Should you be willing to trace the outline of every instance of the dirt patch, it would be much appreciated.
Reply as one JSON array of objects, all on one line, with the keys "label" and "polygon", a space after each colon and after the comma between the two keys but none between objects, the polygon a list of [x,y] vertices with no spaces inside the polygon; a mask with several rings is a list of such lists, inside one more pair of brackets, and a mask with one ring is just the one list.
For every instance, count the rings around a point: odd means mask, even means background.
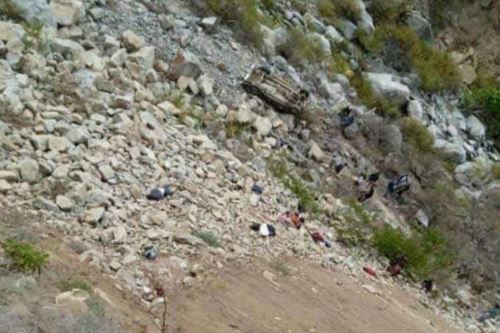
[{"label": "dirt patch", "polygon": [[[459,332],[449,327],[421,304],[412,296],[376,281],[356,281],[340,272],[334,272],[293,261],[288,263],[290,272],[286,275],[280,274],[265,264],[257,263],[226,268],[196,288],[170,295],[169,306],[169,320],[170,332],[210,333],[243,332],[342,332],[363,333],[394,332],[421,333],[438,332],[445,333]],[[375,290],[367,291],[365,285],[371,285]]]}]

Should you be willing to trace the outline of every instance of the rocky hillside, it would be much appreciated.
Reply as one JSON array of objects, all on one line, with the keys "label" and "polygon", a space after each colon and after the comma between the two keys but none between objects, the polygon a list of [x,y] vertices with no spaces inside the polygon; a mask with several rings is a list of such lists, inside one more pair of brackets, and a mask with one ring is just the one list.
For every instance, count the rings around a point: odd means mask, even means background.
[{"label": "rocky hillside", "polygon": [[[1,228],[0,275],[28,268],[16,261],[16,252],[6,244],[31,244],[46,248],[36,231],[41,227],[62,234],[58,239],[80,262],[113,281],[114,287],[156,318],[156,332],[161,325],[164,298],[158,293],[158,285],[171,290],[192,285],[231,262],[245,263],[255,258],[293,257],[302,261],[345,270],[358,279],[369,266],[382,273],[390,261],[404,255],[408,262],[401,278],[380,278],[418,295],[421,280],[434,280],[437,295],[422,297],[426,305],[466,332],[494,332],[499,321],[477,322],[477,313],[499,302],[500,157],[495,147],[496,125],[485,126],[474,111],[496,105],[492,88],[479,87],[472,96],[462,93],[468,87],[475,92],[477,74],[470,53],[447,53],[438,45],[425,3],[350,0],[284,1],[224,0],[219,1],[141,0],[4,0],[0,5],[0,157]],[[269,71],[310,92],[308,108],[297,115],[281,112],[240,86],[254,64],[267,67]],[[371,173],[381,173],[372,198],[360,203],[352,178]],[[0,330],[12,331],[10,313],[19,294],[2,286],[0,308]],[[411,190],[393,199],[384,196],[388,183],[402,173],[409,175]],[[282,212],[299,210],[307,228],[286,228],[276,221]],[[277,237],[263,238],[248,227],[254,223],[271,223],[276,229]],[[66,295],[79,304],[76,313],[92,314],[91,296]],[[19,322],[19,329],[32,330],[40,314],[24,307],[22,313],[32,319]],[[34,221],[30,236],[12,226],[20,220]],[[166,185],[167,196],[158,201],[147,198],[150,191]],[[353,120],[342,130],[342,112],[350,110]],[[319,233],[332,247],[315,241]],[[76,331],[72,323],[58,331]],[[58,256],[52,251],[48,266]]]}]

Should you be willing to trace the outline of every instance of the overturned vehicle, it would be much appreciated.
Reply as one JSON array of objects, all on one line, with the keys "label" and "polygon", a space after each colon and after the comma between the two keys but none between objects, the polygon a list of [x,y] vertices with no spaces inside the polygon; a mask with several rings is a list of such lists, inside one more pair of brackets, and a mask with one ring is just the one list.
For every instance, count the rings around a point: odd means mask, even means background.
[{"label": "overturned vehicle", "polygon": [[258,67],[252,66],[251,72],[246,76],[242,84],[243,88],[249,93],[256,95],[281,112],[295,114],[300,114],[306,108],[309,97],[309,92],[296,86],[281,76],[271,73],[271,70],[266,67]]}]

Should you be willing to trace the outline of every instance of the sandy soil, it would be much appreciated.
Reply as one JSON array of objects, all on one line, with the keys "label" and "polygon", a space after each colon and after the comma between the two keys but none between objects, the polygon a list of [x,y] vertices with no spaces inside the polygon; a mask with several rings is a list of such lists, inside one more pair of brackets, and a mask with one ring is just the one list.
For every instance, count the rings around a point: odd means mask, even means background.
[{"label": "sandy soil", "polygon": [[[203,284],[187,291],[179,292],[170,296],[169,305],[169,332],[211,333],[242,332],[263,333],[282,332],[291,333],[295,332],[378,333],[428,333],[435,332],[446,333],[459,332],[452,329],[421,304],[414,297],[392,287],[386,286],[375,280],[358,282],[340,272],[334,272],[292,261],[290,274],[284,275],[263,264],[256,264],[226,268]],[[363,288],[365,284],[373,286],[376,290],[375,295]],[[270,273],[274,275],[273,282],[269,278]]]}]

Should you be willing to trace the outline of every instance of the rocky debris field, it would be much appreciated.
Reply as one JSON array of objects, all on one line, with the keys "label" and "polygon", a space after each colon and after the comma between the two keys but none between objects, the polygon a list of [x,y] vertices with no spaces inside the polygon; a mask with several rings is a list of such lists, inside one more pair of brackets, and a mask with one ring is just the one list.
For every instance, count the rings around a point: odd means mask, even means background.
[{"label": "rocky debris field", "polygon": [[[8,0],[16,14],[31,25],[24,25],[6,17],[0,23],[0,189],[3,205],[35,213],[49,225],[64,233],[79,260],[114,278],[118,289],[133,296],[158,319],[164,306],[153,290],[158,282],[170,286],[193,286],[212,270],[254,258],[292,257],[334,269],[342,268],[354,278],[364,277],[364,266],[383,272],[388,262],[373,257],[368,251],[346,248],[338,242],[335,225],[346,223],[343,216],[350,208],[346,203],[330,194],[317,198],[322,209],[327,210],[334,221],[326,225],[323,218],[313,213],[304,213],[306,227],[317,228],[332,244],[331,249],[315,243],[306,229],[287,228],[277,223],[279,214],[298,208],[297,197],[267,170],[267,159],[290,150],[297,163],[309,166],[316,181],[331,180],[329,137],[311,133],[304,122],[273,110],[260,100],[243,92],[239,85],[253,64],[266,61],[258,52],[236,41],[231,31],[212,16],[203,17],[184,1],[165,1],[163,7],[155,7],[153,2],[125,1],[32,0],[28,1]],[[409,80],[389,73],[366,73],[376,93],[385,96],[395,103],[408,104],[408,114],[426,125],[436,140],[435,144],[459,165],[456,177],[472,195],[482,196],[465,175],[480,161],[490,166],[499,157],[485,136],[485,126],[474,116],[466,117],[459,111],[454,97],[424,97],[412,89]],[[332,82],[325,75],[300,72],[275,52],[281,29],[271,30],[265,43],[272,68],[287,75],[299,85],[311,88],[314,103],[327,109],[325,132],[335,128],[334,119],[341,109],[349,105],[362,115],[371,113],[365,106],[355,106],[356,93],[345,76],[338,74]],[[466,290],[458,300],[445,297],[435,301],[422,295],[417,285],[380,277],[386,284],[396,284],[421,298],[424,304],[466,332],[495,332],[494,321],[481,326],[467,308],[476,304]],[[324,44],[350,38],[349,25],[336,29],[314,20],[318,36]],[[339,141],[346,159],[359,159],[359,170],[349,170],[352,175],[372,167],[348,142]],[[249,229],[253,223],[272,223],[276,229],[276,237],[263,237]],[[151,190],[167,185],[171,194],[159,200],[148,200]],[[292,25],[310,19],[287,9],[283,14]],[[374,25],[366,9],[357,24],[370,32]],[[388,209],[396,224],[403,219]],[[359,130],[350,128],[356,137]]]}]

